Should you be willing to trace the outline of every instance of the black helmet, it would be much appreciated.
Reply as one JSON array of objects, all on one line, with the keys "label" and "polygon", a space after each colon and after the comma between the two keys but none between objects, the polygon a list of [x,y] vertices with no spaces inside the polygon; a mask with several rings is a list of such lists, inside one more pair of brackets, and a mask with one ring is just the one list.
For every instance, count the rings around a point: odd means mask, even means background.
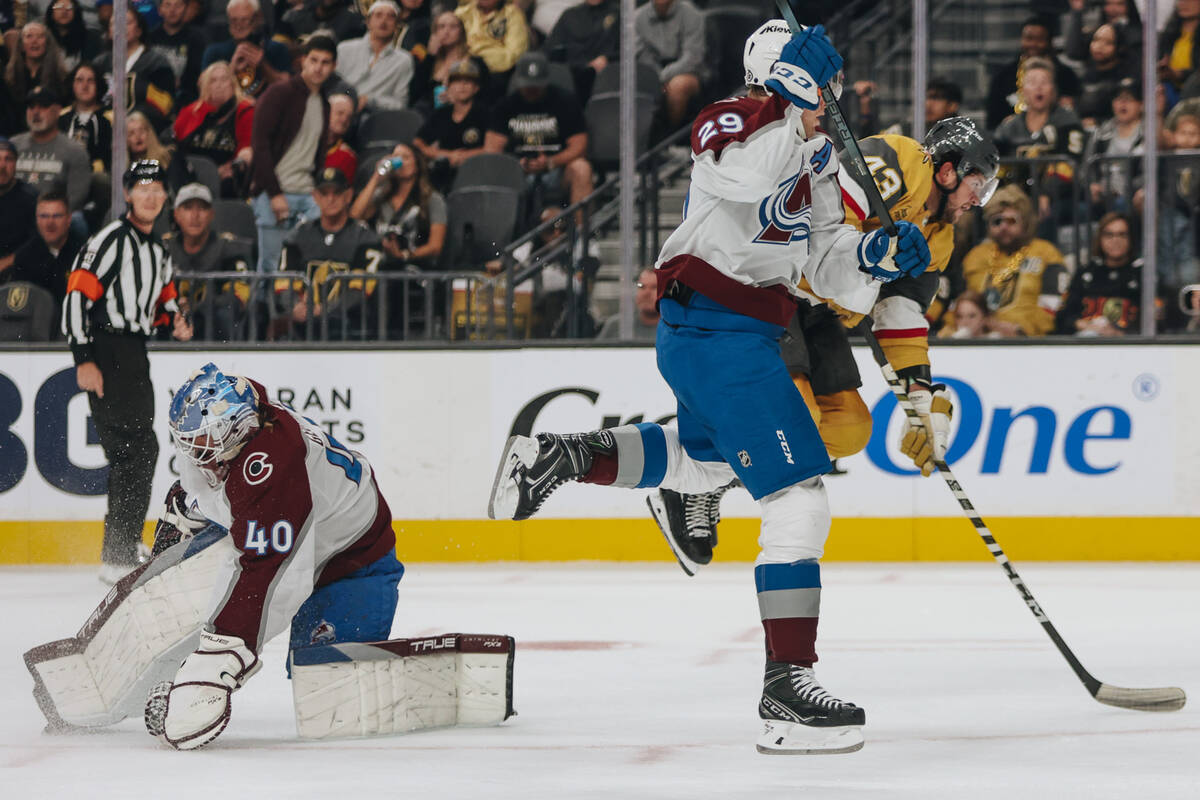
[{"label": "black helmet", "polygon": [[[992,191],[995,187],[995,180],[999,165],[999,155],[996,147],[988,134],[980,130],[973,120],[963,115],[940,120],[931,127],[924,138],[923,147],[932,157],[935,170],[946,162],[954,163],[959,181],[972,172],[979,172]],[[980,196],[981,205],[986,202],[986,198]],[[990,197],[991,191],[986,193]]]},{"label": "black helmet", "polygon": [[166,187],[167,175],[161,164],[156,160],[140,160],[130,164],[123,177],[123,184],[126,190],[130,189],[136,184],[146,182],[157,181]]}]

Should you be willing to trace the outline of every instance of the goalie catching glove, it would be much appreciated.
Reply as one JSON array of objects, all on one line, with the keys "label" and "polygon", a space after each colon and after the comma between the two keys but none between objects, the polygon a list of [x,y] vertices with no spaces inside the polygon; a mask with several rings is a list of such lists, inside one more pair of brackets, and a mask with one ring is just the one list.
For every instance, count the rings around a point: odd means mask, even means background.
[{"label": "goalie catching glove", "polygon": [[183,663],[172,682],[164,682],[154,687],[147,700],[145,722],[148,732],[180,751],[202,747],[217,738],[228,724],[231,712],[231,694],[242,686],[261,666],[261,662],[239,637],[221,635],[205,631],[201,635],[199,647]]},{"label": "goalie catching glove", "polygon": [[178,480],[170,488],[165,499],[165,508],[156,526],[152,554],[155,556],[182,540],[190,538],[210,524],[193,506],[190,499]]},{"label": "goalie catching glove", "polygon": [[923,424],[918,425],[908,420],[900,441],[900,451],[920,469],[922,476],[929,476],[935,469],[935,461],[944,461],[948,444],[953,406],[944,384],[930,384],[923,381],[908,380],[907,395]]}]

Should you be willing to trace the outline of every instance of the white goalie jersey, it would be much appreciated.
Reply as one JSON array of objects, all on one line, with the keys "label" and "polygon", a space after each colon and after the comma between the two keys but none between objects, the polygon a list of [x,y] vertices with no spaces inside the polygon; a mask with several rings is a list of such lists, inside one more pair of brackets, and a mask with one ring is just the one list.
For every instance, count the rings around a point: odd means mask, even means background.
[{"label": "white goalie jersey", "polygon": [[[664,244],[658,262],[660,294],[669,296],[673,278],[740,312],[785,326],[794,309],[791,301],[803,277],[823,296],[836,297],[856,292],[875,281],[857,269],[857,248],[862,234],[845,222],[837,156],[830,139],[820,132],[805,141],[800,109],[774,94],[764,101],[747,98],[724,100],[704,108],[692,128],[693,170],[683,221]],[[737,291],[724,277],[744,286],[773,289],[779,302],[755,302],[754,296]]]},{"label": "white goalie jersey", "polygon": [[263,643],[286,628],[293,616],[316,587],[323,586],[383,557],[394,547],[390,510],[377,489],[371,466],[362,455],[344,447],[309,420],[282,406],[265,402],[266,389],[251,380],[268,420],[264,427],[229,464],[227,477],[215,488],[198,468],[181,458],[181,483],[204,516],[227,529],[238,554],[223,585],[210,622],[217,634],[238,636],[257,654]]}]

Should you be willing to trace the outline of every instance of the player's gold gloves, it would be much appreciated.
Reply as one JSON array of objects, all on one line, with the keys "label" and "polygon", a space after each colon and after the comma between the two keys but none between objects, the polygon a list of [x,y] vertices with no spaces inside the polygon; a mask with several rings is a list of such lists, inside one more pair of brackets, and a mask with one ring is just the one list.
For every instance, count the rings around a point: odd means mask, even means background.
[{"label": "player's gold gloves", "polygon": [[935,469],[934,461],[944,460],[949,439],[953,406],[944,384],[931,385],[920,381],[909,381],[907,395],[924,424],[919,426],[907,422],[899,444],[901,452],[919,468],[923,476],[929,476]]}]

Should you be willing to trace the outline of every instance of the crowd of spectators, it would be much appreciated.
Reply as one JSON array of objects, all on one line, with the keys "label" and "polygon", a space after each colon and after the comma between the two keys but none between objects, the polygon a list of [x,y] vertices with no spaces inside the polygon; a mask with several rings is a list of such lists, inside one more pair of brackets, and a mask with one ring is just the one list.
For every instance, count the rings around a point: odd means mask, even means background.
[{"label": "crowd of spectators", "polygon": [[[181,272],[300,270],[310,288],[329,271],[423,271],[483,267],[483,263],[447,263],[448,197],[461,164],[483,153],[505,153],[515,158],[526,178],[514,236],[590,194],[597,183],[597,167],[590,162],[586,106],[598,76],[618,61],[621,25],[619,0],[439,0],[138,0],[127,7],[125,140],[129,159],[156,159],[169,171],[171,199],[159,220]],[[20,247],[33,242],[34,218],[44,203],[57,215],[65,204],[71,239],[37,254],[38,263],[55,266],[32,282],[55,293],[72,247],[111,217],[113,125],[112,7],[101,0],[50,0],[49,5],[14,0],[10,14],[0,9],[2,84],[0,88],[0,205],[14,211],[0,221],[0,284],[31,272],[7,269]],[[637,14],[638,57],[659,76],[661,131],[682,125],[713,86],[702,16],[690,0],[652,0]],[[206,300],[184,297],[200,318],[200,336],[237,339],[256,312],[246,287],[264,282],[250,276],[243,282],[192,282]],[[372,242],[377,257],[331,258],[343,229]],[[293,327],[311,315],[332,313],[316,288],[286,311]],[[254,231],[221,229],[223,202],[252,208]],[[262,320],[267,335],[289,334],[270,314]],[[373,293],[374,282],[359,285],[365,295]],[[389,281],[389,299],[403,286]],[[363,311],[353,325],[371,325]],[[324,249],[298,244],[325,241]]]},{"label": "crowd of spectators", "polygon": [[[334,280],[337,291],[316,286],[333,274],[362,271],[386,274],[495,268],[495,260],[453,252],[456,177],[465,162],[482,154],[507,153],[524,174],[514,237],[590,195],[607,167],[590,159],[588,103],[612,96],[620,39],[620,3],[614,0],[139,0],[128,7],[125,140],[129,159],[152,158],[167,166],[172,196],[160,221],[181,272],[297,270],[304,279],[265,301],[252,297],[264,281],[194,282],[205,302],[190,298],[201,337],[244,338],[248,320],[265,336],[289,336],[317,317],[363,333],[380,324],[375,281]],[[928,82],[926,124],[963,112],[987,121],[1003,158],[1004,192],[961,229],[933,327],[940,336],[1072,334],[1114,335],[1136,329],[1136,302],[1106,326],[1093,321],[1097,285],[1129,301],[1130,271],[1141,270],[1142,148],[1141,20],[1134,0],[1061,0],[1061,17],[1031,16],[983,94],[936,76]],[[111,6],[96,0],[13,1],[0,49],[0,283],[22,278],[56,294],[70,252],[109,217],[113,144]],[[1160,298],[1156,314],[1169,331],[1189,324],[1176,310],[1179,289],[1200,282],[1196,235],[1200,190],[1200,88],[1196,44],[1200,0],[1177,0],[1161,32],[1155,99],[1163,166],[1159,181],[1156,280]],[[657,81],[656,131],[661,134],[686,123],[702,103],[728,91],[711,52],[713,32],[694,0],[646,0],[634,19],[639,65]],[[547,269],[527,330],[563,336],[565,292]],[[878,129],[871,103],[877,85],[848,69],[852,91],[844,100],[862,134]],[[386,280],[389,334],[405,335],[402,318],[416,314],[410,281]],[[561,271],[586,290],[595,274],[593,243],[580,243]],[[1102,228],[1128,226],[1123,264],[1102,246]],[[574,335],[609,330],[583,308],[571,310]],[[248,227],[229,226],[223,207],[241,204]],[[551,243],[562,231],[548,228],[537,241]],[[653,323],[639,304],[639,332]]]},{"label": "crowd of spectators", "polygon": [[1200,22],[1200,0],[1177,0],[1160,31],[1154,108],[1158,121],[1159,165],[1155,264],[1143,279],[1141,215],[1146,201],[1142,160],[1145,145],[1141,18],[1134,0],[1067,0],[1059,5],[1062,16],[1033,16],[1022,25],[1017,55],[992,73],[986,98],[965,97],[961,87],[940,79],[930,80],[925,109],[929,122],[962,106],[965,113],[981,107],[1002,158],[1002,188],[978,215],[958,227],[955,255],[930,318],[935,335],[947,338],[1062,335],[1113,336],[1139,333],[1142,280],[1155,283],[1157,329],[1166,332],[1196,331],[1200,317],[1200,292],[1180,292],[1200,281],[1197,243],[1200,224],[1200,79],[1195,33]]}]

